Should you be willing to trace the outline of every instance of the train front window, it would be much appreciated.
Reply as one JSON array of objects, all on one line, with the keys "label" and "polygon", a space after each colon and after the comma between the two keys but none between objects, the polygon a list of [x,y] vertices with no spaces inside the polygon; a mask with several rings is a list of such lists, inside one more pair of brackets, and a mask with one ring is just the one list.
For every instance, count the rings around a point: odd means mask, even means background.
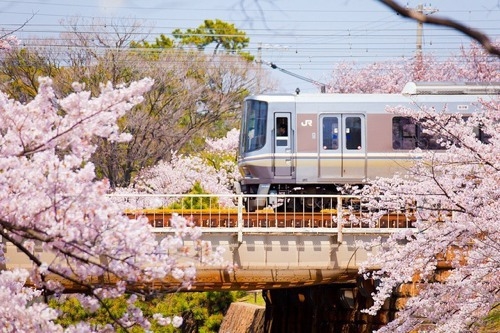
[{"label": "train front window", "polygon": [[241,149],[245,152],[251,152],[260,149],[265,145],[266,139],[266,130],[268,107],[267,102],[252,100],[247,100],[245,103],[244,115],[242,127],[241,140],[242,144]]}]

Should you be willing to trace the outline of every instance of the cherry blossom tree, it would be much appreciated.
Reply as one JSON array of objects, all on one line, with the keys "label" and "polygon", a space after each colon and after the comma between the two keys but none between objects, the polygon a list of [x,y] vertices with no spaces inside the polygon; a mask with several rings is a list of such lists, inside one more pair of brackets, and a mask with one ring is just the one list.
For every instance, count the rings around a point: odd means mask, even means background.
[{"label": "cherry blossom tree", "polygon": [[[233,194],[232,186],[241,176],[237,168],[236,156],[239,140],[239,130],[233,129],[222,138],[218,139],[206,139],[206,150],[202,153],[191,155],[184,155],[174,152],[171,161],[163,161],[152,167],[143,169],[134,179],[131,186],[124,188],[117,188],[114,194],[135,194],[139,193],[156,194],[183,194],[190,193],[195,187],[199,187],[202,193],[219,194]],[[220,203],[229,206],[233,206],[233,202],[220,197]],[[154,203],[147,202],[141,203],[137,202],[138,206],[153,207]],[[148,200],[148,198],[138,198],[138,200]],[[161,202],[162,206],[170,202]],[[121,198],[117,195],[116,199]]]},{"label": "cherry blossom tree", "polygon": [[[407,229],[390,237],[386,240],[378,239],[360,246],[376,247],[380,250],[363,265],[361,272],[367,277],[373,278],[378,287],[373,295],[374,305],[367,311],[374,315],[384,302],[401,284],[416,282],[419,290],[418,295],[409,299],[394,321],[377,332],[414,332],[425,327],[426,331],[441,332],[473,332],[479,329],[481,321],[491,309],[500,305],[500,222],[498,215],[500,204],[500,102],[499,96],[492,96],[491,100],[484,100],[481,111],[466,118],[436,110],[423,109],[419,112],[398,108],[389,111],[420,120],[429,133],[438,136],[442,145],[447,148],[445,152],[415,151],[418,158],[406,174],[398,175],[391,179],[376,179],[360,193],[370,200],[374,217],[390,209],[396,210],[411,206],[416,220],[415,229]],[[439,261],[445,260],[450,266],[449,275],[436,276],[435,272]]]},{"label": "cherry blossom tree", "polygon": [[[370,187],[364,188],[361,194],[373,198],[374,222],[381,213],[391,209],[402,210],[410,203],[417,202],[417,230],[394,235],[387,240],[378,239],[371,243],[359,246],[380,247],[380,252],[366,263],[361,272],[380,283],[374,299],[375,303],[368,313],[375,314],[398,286],[416,280],[421,289],[419,296],[410,299],[394,321],[379,331],[384,332],[409,332],[426,323],[437,332],[475,331],[486,314],[500,303],[498,273],[500,269],[498,251],[500,244],[498,220],[493,217],[498,209],[498,186],[500,182],[498,171],[498,121],[499,99],[497,95],[492,101],[484,101],[483,112],[475,114],[465,122],[460,116],[452,117],[443,113],[427,110],[417,113],[395,108],[392,112],[426,121],[428,130],[448,140],[443,142],[448,148],[445,153],[415,152],[418,161],[408,172],[408,178],[402,175],[395,178],[374,181]],[[361,68],[354,63],[340,63],[334,71],[331,84],[332,92],[351,93],[399,93],[408,81],[457,82],[500,82],[500,62],[475,42],[468,47],[462,47],[456,54],[445,60],[440,60],[428,55],[421,58],[417,67],[415,60],[378,62]],[[439,258],[454,258],[450,275],[443,283],[436,282],[435,271]]]},{"label": "cherry blossom tree", "polygon": [[[146,285],[151,281],[164,278],[170,274],[179,280],[179,286],[188,287],[195,275],[194,263],[178,265],[176,260],[184,253],[182,236],[196,240],[200,235],[200,231],[181,218],[172,221],[177,228],[174,235],[158,240],[145,218],[130,219],[123,214],[122,208],[108,199],[109,185],[106,180],[97,182],[93,164],[88,161],[96,148],[92,140],[96,136],[118,143],[131,136],[120,132],[116,121],[142,100],[141,96],[151,88],[154,81],[147,79],[114,88],[110,84],[102,85],[100,95],[94,97],[80,84],[73,84],[74,92],[63,98],[56,98],[50,78],[40,78],[39,94],[30,103],[22,104],[0,92],[0,235],[3,242],[0,248],[0,256],[4,270],[0,271],[0,298],[2,302],[0,321],[3,331],[60,332],[64,329],[54,322],[59,314],[39,300],[49,296],[56,297],[64,292],[65,280],[83,292],[79,297],[80,302],[90,311],[106,306],[106,299],[112,299],[131,292],[131,285],[139,281]],[[161,323],[179,323],[179,318],[167,319],[158,314],[152,319],[145,318],[140,310],[134,307],[134,295],[129,302],[128,311],[120,318],[115,317],[109,327],[90,327],[85,322],[65,329],[69,332],[88,332],[120,327],[126,329],[136,325],[149,329],[151,319]],[[8,270],[12,246],[18,257],[22,253],[31,263],[31,267]],[[211,247],[204,246],[205,255],[210,258]]]},{"label": "cherry blossom tree", "polygon": [[18,41],[19,42],[16,36],[10,34],[6,36],[0,36],[0,49],[2,50],[6,50],[10,49],[14,46],[18,45]]},{"label": "cherry blossom tree", "polygon": [[330,82],[328,84],[329,92],[338,93],[400,93],[406,83],[411,81],[430,82],[500,82],[500,63],[497,58],[487,53],[476,43],[471,43],[468,47],[463,47],[450,57],[446,59],[438,59],[432,55],[423,55],[418,59],[394,60],[375,62],[366,66],[361,66],[354,62],[340,62],[333,70]]},{"label": "cherry blossom tree", "polygon": [[173,151],[187,153],[200,152],[204,138],[223,135],[238,124],[241,100],[250,92],[269,90],[273,85],[266,72],[257,70],[259,66],[238,54],[226,53],[208,54],[194,50],[174,48],[131,48],[134,38],[141,39],[149,34],[143,22],[132,20],[113,20],[70,18],[62,22],[64,31],[57,39],[31,38],[29,44],[22,44],[4,52],[0,59],[0,90],[23,102],[31,100],[38,92],[38,76],[51,76],[56,96],[64,96],[72,91],[71,85],[73,81],[84,82],[87,90],[97,95],[100,82],[110,81],[115,85],[150,77],[154,79],[154,86],[144,96],[145,102],[133,108],[119,123],[121,129],[134,135],[130,141],[118,143],[95,139],[99,141],[97,150],[91,159],[95,166],[98,177],[108,179],[112,188],[129,186],[133,177],[141,170],[154,165],[163,160],[169,160]]}]

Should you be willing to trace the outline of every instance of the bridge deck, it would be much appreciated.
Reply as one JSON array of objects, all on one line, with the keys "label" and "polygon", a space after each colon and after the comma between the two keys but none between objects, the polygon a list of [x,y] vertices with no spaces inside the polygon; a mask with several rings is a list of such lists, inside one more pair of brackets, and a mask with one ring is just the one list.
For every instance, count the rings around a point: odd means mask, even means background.
[{"label": "bridge deck", "polygon": [[[338,206],[327,209],[314,209],[298,211],[291,211],[268,208],[253,212],[247,212],[244,208],[244,196],[231,196],[228,201],[234,204],[229,208],[220,204],[224,198],[205,195],[191,196],[171,195],[169,196],[130,196],[117,198],[125,203],[124,209],[131,218],[144,215],[148,218],[159,240],[173,231],[170,222],[173,215],[180,215],[190,220],[194,224],[202,228],[202,239],[210,242],[213,248],[220,247],[225,249],[224,256],[225,264],[218,267],[206,266],[196,263],[198,270],[193,290],[218,290],[267,289],[337,282],[350,282],[354,281],[360,263],[366,259],[368,253],[375,253],[376,249],[362,249],[355,246],[358,241],[367,241],[379,236],[386,237],[402,228],[412,228],[415,220],[414,213],[404,211],[382,212],[371,212],[361,205],[352,205],[352,197],[332,196]],[[30,261],[10,244],[6,245],[6,255],[9,260],[6,268],[29,267]],[[136,284],[136,288],[170,291],[178,287],[177,281],[170,278],[147,285]],[[193,204],[184,205],[184,208],[169,208],[173,201],[203,202],[200,198],[208,198],[209,205],[199,206]],[[77,291],[78,287],[63,281],[67,291]],[[113,283],[112,279],[96,279],[95,283]],[[48,263],[51,259],[50,254],[39,253]],[[201,258],[202,253],[192,253],[194,258]],[[227,272],[227,265],[235,267],[234,271]],[[185,239],[186,246],[194,245]]]}]

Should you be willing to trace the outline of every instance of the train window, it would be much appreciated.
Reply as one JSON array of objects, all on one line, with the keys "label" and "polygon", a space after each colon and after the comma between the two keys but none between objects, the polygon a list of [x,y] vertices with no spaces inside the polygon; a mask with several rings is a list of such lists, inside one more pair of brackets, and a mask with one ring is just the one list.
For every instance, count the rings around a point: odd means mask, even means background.
[{"label": "train window", "polygon": [[284,137],[288,136],[288,118],[286,117],[277,117],[276,120],[276,122],[277,136]]},{"label": "train window", "polygon": [[241,137],[242,144],[242,148],[246,152],[257,150],[263,147],[266,141],[266,129],[268,105],[267,102],[252,100],[247,100],[245,104],[244,115]]},{"label": "train window", "polygon": [[338,138],[339,128],[338,117],[323,117],[322,122],[323,129],[322,138],[322,143],[323,149],[328,150],[334,150],[338,149]]},{"label": "train window", "polygon": [[411,150],[416,148],[417,136],[417,127],[414,119],[407,117],[394,117],[392,121],[393,147],[393,149]]},{"label": "train window", "polygon": [[411,150],[417,148],[432,150],[441,150],[445,148],[439,141],[437,136],[424,132],[423,126],[414,119],[409,117],[394,117],[392,121],[393,149],[398,150]]},{"label": "train window", "polygon": [[[488,144],[490,143],[491,135],[487,134],[483,129],[483,125],[482,124],[478,124],[480,125],[474,127],[473,130],[477,139],[483,143]],[[466,121],[468,121],[469,117],[467,116],[465,116],[462,118]]]},{"label": "train window", "polygon": [[362,136],[361,119],[360,117],[345,117],[345,133],[346,149],[351,150],[357,150],[361,149]]},{"label": "train window", "polygon": [[275,129],[276,133],[276,146],[279,146],[284,147],[288,146],[288,118],[286,117],[276,117]]},{"label": "train window", "polygon": [[488,134],[484,132],[481,127],[475,127],[474,130],[477,139],[481,141],[483,143],[488,144],[490,143],[491,135]]}]

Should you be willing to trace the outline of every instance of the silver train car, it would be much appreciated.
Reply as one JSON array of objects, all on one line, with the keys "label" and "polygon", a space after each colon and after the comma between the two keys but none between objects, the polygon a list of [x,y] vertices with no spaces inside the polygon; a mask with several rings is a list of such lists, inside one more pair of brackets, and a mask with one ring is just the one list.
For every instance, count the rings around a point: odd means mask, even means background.
[{"label": "silver train car", "polygon": [[[241,127],[238,166],[243,177],[236,190],[246,194],[270,195],[291,194],[338,194],[338,187],[347,184],[364,184],[368,180],[381,176],[386,177],[402,170],[402,166],[410,160],[410,151],[418,147],[425,149],[441,149],[435,139],[423,132],[420,126],[411,119],[388,113],[386,107],[402,106],[415,109],[424,106],[464,114],[472,113],[479,106],[478,99],[490,100],[499,96],[500,84],[434,84],[409,82],[400,94],[289,94],[259,95],[247,97],[244,102]],[[250,211],[276,203],[269,203],[267,198],[257,196],[246,204]],[[302,201],[301,207],[311,208],[319,203]]]}]

